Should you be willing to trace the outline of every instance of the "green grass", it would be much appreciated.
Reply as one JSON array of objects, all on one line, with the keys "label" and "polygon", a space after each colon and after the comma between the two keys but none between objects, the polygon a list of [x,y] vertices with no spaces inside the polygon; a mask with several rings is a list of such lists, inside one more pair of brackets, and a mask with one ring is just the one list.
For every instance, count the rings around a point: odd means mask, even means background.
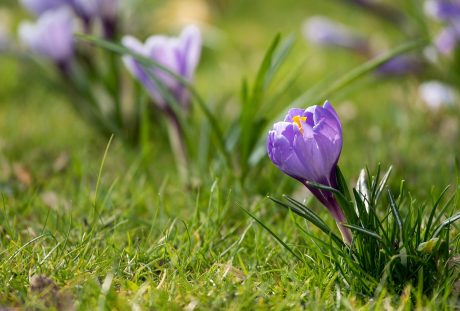
[{"label": "green grass", "polygon": [[[453,287],[441,286],[428,296],[421,295],[416,283],[407,286],[401,295],[390,294],[384,289],[372,299],[350,290],[340,279],[340,274],[317,249],[314,240],[307,238],[296,226],[297,221],[323,240],[327,237],[265,197],[269,193],[277,198],[286,192],[301,201],[310,197],[305,189],[284,175],[264,159],[257,174],[249,174],[245,184],[237,183],[218,163],[204,164],[205,169],[194,167],[187,186],[180,182],[162,124],[152,135],[147,153],[125,144],[116,136],[105,154],[108,142],[75,116],[64,96],[55,94],[39,81],[39,74],[10,58],[2,57],[0,61],[2,84],[0,91],[0,260],[0,308],[53,309],[71,303],[79,310],[174,309],[198,310],[229,309],[317,310],[322,309],[367,310],[454,309],[459,307],[459,282]],[[381,81],[369,76],[343,92],[334,94],[329,98],[342,117],[344,129],[344,147],[340,164],[349,185],[353,186],[363,166],[375,167],[379,163],[395,166],[389,187],[397,192],[402,178],[416,205],[432,204],[447,184],[456,185],[458,170],[460,108],[431,112],[420,103],[416,96],[417,78]],[[262,5],[263,1],[239,1],[214,14],[215,24],[227,32],[221,44],[206,47],[204,60],[197,74],[197,88],[203,96],[223,105],[222,125],[227,127],[238,110],[239,89],[243,75],[253,81],[264,54],[276,32],[299,34],[300,23],[306,15],[325,13],[383,36],[390,28],[352,9],[329,2],[270,1],[272,5]],[[318,81],[341,75],[364,61],[341,51],[323,51],[307,45],[299,36],[279,79],[305,61],[299,77],[279,99],[284,107]],[[251,212],[307,262],[301,262],[278,243],[267,231],[244,212],[242,208]],[[52,280],[59,289],[46,291],[34,290],[33,275],[42,275]],[[311,207],[333,228],[334,221],[319,204],[312,202]],[[458,252],[459,225],[453,225],[450,231],[454,241],[452,250]],[[69,162],[56,170],[56,162],[63,154],[69,157]],[[390,30],[394,45],[401,39]],[[266,22],[275,13],[274,23]],[[458,200],[452,210],[459,211]],[[460,190],[451,188],[450,194]]]}]

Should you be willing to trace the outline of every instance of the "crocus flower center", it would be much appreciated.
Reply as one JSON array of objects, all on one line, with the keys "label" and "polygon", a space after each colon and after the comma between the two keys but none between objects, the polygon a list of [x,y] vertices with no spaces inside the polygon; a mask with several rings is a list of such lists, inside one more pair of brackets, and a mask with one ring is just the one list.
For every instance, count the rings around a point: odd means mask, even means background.
[{"label": "crocus flower center", "polygon": [[292,118],[294,124],[295,123],[297,125],[301,133],[303,134],[303,131],[301,122],[306,122],[307,118],[308,117],[302,117],[298,115]]}]

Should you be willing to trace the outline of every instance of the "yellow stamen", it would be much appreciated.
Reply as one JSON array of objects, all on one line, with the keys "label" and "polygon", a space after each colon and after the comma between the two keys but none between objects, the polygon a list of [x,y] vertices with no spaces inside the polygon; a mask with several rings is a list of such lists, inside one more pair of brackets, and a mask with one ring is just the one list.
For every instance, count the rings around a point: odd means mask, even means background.
[{"label": "yellow stamen", "polygon": [[306,122],[307,118],[308,117],[302,117],[298,115],[291,118],[293,119],[293,123],[295,123],[298,127],[301,133],[303,134],[303,130],[301,122]]}]

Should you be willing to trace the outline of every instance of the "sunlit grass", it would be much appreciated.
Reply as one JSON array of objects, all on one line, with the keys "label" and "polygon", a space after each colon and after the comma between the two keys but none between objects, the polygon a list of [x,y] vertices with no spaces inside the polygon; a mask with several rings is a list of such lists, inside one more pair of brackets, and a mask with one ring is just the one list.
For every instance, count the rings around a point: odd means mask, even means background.
[{"label": "sunlit grass", "polygon": [[[269,193],[277,197],[291,193],[298,201],[311,200],[307,191],[280,173],[264,159],[256,174],[248,174],[246,184],[236,181],[220,162],[202,163],[192,170],[189,182],[184,185],[177,174],[163,125],[151,135],[148,148],[127,147],[117,135],[110,146],[102,170],[101,163],[108,142],[75,116],[64,95],[55,95],[25,63],[19,64],[9,57],[0,59],[0,193],[0,307],[52,308],[69,302],[81,310],[96,309],[230,309],[388,309],[392,306],[402,310],[416,307],[441,310],[458,308],[459,282],[452,288],[438,287],[431,295],[423,296],[414,284],[407,285],[398,296],[383,289],[371,299],[339,282],[340,274],[316,247],[296,226],[297,219],[264,196]],[[390,189],[397,191],[403,178],[417,205],[431,205],[447,184],[456,185],[459,148],[459,109],[448,109],[432,112],[422,105],[416,94],[417,78],[380,80],[370,75],[346,90],[330,97],[343,120],[344,146],[340,164],[350,186],[354,185],[363,166],[394,165],[394,174],[389,183]],[[378,44],[389,32],[395,47],[400,39],[394,30],[379,21],[362,15],[355,9],[329,2],[272,1],[272,5],[256,1],[238,0],[212,10],[210,21],[221,33],[205,44],[204,59],[198,70],[196,87],[220,115],[219,120],[224,129],[239,112],[241,78],[253,82],[265,52],[276,33],[282,32],[285,38],[293,32],[297,37],[285,66],[275,81],[276,87],[296,68],[300,75],[279,98],[281,108],[317,83],[343,74],[365,61],[342,51],[324,51],[308,45],[300,36],[300,24],[306,15],[325,14],[370,31]],[[289,252],[240,208],[247,209],[299,254],[314,261],[315,265],[304,264]],[[32,275],[44,275],[57,285],[59,294],[48,294],[31,290]],[[335,222],[313,201],[310,206],[333,228]],[[451,225],[451,233],[458,253],[458,225]],[[142,30],[147,35],[158,31],[154,24]],[[322,238],[320,231],[307,224],[300,224]],[[458,266],[458,262],[452,261],[446,264]]]}]

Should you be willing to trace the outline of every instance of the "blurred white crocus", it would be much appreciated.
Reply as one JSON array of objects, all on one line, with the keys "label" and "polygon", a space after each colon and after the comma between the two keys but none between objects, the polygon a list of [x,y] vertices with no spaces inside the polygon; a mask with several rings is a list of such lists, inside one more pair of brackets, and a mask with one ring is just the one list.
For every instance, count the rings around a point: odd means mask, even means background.
[{"label": "blurred white crocus", "polygon": [[418,91],[421,98],[427,105],[430,109],[437,109],[443,106],[450,105],[454,103],[457,98],[456,94],[454,89],[448,85],[438,81],[432,80],[434,81],[428,81],[420,84]]},{"label": "blurred white crocus", "polygon": [[67,8],[61,8],[56,10],[46,12],[42,14],[36,23],[26,22],[22,22],[19,28],[19,35],[22,42],[34,52],[53,61],[60,67],[67,67],[72,59],[74,50],[73,28],[73,16],[71,11]]},{"label": "blurred white crocus", "polygon": [[312,43],[326,47],[339,47],[366,54],[369,53],[370,48],[368,41],[364,38],[354,33],[344,25],[322,16],[314,16],[307,19],[302,26],[302,32],[305,38]]}]

